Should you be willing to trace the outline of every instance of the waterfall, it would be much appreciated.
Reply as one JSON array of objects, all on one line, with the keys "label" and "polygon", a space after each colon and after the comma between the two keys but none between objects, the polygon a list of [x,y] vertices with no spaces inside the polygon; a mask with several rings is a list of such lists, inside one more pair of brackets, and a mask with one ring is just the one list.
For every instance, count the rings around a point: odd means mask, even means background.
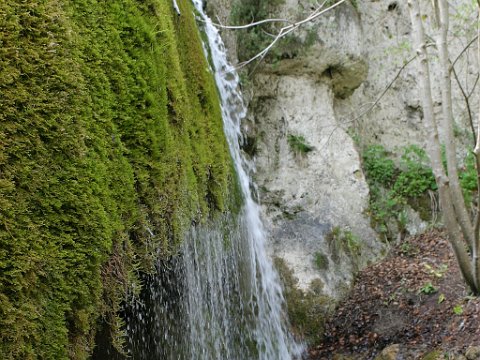
[{"label": "waterfall", "polygon": [[208,39],[205,50],[210,52],[213,69],[220,97],[225,132],[243,196],[243,204],[237,215],[228,214],[207,224],[193,226],[182,243],[180,256],[158,265],[158,276],[145,276],[143,296],[131,304],[125,315],[129,354],[132,359],[205,360],[286,360],[300,358],[303,348],[294,341],[287,329],[286,315],[283,309],[284,302],[278,276],[266,251],[266,234],[260,215],[260,206],[253,200],[252,185],[248,174],[254,170],[254,164],[242,156],[239,143],[242,139],[240,124],[246,112],[239,86],[239,77],[227,61],[225,49],[220,35],[204,12],[202,0],[193,0],[194,4],[202,19],[203,27]]},{"label": "waterfall", "polygon": [[[235,262],[238,267],[238,261],[245,261],[243,272],[245,284],[238,283],[240,289],[245,286],[243,304],[245,315],[254,315],[254,324],[249,324],[252,338],[247,340],[255,344],[258,352],[257,356],[251,358],[268,359],[291,359],[292,355],[300,353],[300,347],[293,342],[285,328],[285,320],[282,315],[283,296],[278,277],[266,252],[266,234],[260,215],[260,207],[253,199],[251,182],[248,174],[254,170],[254,164],[242,156],[239,144],[242,138],[241,129],[241,120],[246,116],[246,110],[240,90],[238,74],[228,62],[224,44],[218,31],[204,12],[202,0],[193,0],[196,9],[200,15],[208,41],[208,47],[210,51],[215,78],[220,96],[224,129],[244,197],[244,206],[240,215],[240,220],[235,241],[243,242],[243,249],[238,249]],[[246,359],[239,354],[234,354],[229,357],[218,357],[233,359],[239,358]]]}]

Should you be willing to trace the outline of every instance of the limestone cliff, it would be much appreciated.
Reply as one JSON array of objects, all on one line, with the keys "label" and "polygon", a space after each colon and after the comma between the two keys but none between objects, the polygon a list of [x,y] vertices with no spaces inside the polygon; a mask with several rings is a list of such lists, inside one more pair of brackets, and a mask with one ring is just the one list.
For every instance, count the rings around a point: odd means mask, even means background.
[{"label": "limestone cliff", "polygon": [[[369,0],[348,2],[298,30],[287,43],[279,43],[275,51],[261,64],[250,68],[250,81],[244,85],[250,111],[245,122],[245,133],[248,141],[245,150],[255,157],[257,166],[255,177],[259,188],[260,198],[271,233],[271,244],[274,255],[283,258],[298,279],[301,288],[307,289],[312,280],[322,279],[325,293],[335,297],[348,281],[357,267],[380,255],[385,246],[371,227],[368,213],[369,191],[362,167],[360,149],[366,144],[380,144],[396,157],[406,145],[424,146],[425,131],[422,121],[422,111],[418,96],[415,67],[411,61],[416,55],[410,44],[411,28],[405,1]],[[454,9],[451,45],[453,60],[476,34],[465,28],[465,22],[473,20],[467,6]],[[304,18],[316,4],[300,0],[286,0],[268,8],[271,17],[297,21]],[[473,49],[467,49],[457,63],[460,80],[464,88],[473,89],[477,72]],[[471,141],[467,135],[468,117],[460,90],[455,87],[457,137],[463,145]],[[407,207],[405,213],[412,225],[407,228],[413,233],[425,226],[416,213]],[[308,151],[299,150],[291,141],[301,141]],[[210,2],[212,9],[227,3],[214,0]],[[234,1],[230,3],[234,16],[240,3]],[[233,58],[241,46],[231,43]],[[239,44],[247,42],[245,34],[237,37]],[[220,20],[227,24],[230,19],[223,12]],[[432,70],[434,79],[440,77],[435,65]],[[436,111],[440,113],[440,98],[436,97]],[[351,243],[341,249],[336,241]],[[264,40],[262,32],[256,32],[256,39]],[[463,158],[466,152],[463,148],[458,155]],[[428,5],[425,1],[425,12],[429,14]],[[245,50],[239,56],[245,61]]]}]

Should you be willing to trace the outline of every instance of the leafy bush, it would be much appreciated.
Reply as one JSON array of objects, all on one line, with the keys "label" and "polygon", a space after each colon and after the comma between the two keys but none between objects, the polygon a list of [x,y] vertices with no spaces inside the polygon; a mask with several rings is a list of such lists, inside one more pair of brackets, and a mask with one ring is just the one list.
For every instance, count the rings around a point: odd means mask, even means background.
[{"label": "leafy bush", "polygon": [[433,173],[429,164],[429,160],[424,150],[416,146],[412,145],[404,148],[404,151],[400,161],[400,172],[396,178],[393,187],[394,192],[399,196],[408,197],[417,197],[429,190],[436,190],[437,187]]},{"label": "leafy bush", "polygon": [[395,174],[395,163],[388,156],[388,154],[384,147],[380,145],[373,145],[368,147],[363,153],[363,165],[368,182],[372,184],[379,185],[388,186],[392,184]]},{"label": "leafy bush", "polygon": [[471,203],[473,194],[477,191],[477,176],[475,156],[473,153],[468,153],[464,161],[464,166],[460,169],[459,174],[460,185],[461,185],[466,203]]},{"label": "leafy bush", "polygon": [[377,231],[384,234],[388,237],[392,237],[388,227],[389,221],[396,221],[399,231],[403,231],[407,225],[403,209],[409,199],[415,199],[425,195],[429,189],[435,192],[437,188],[432,170],[429,166],[429,160],[424,150],[414,145],[405,147],[397,167],[384,147],[380,145],[372,145],[367,147],[362,156],[366,176],[370,189],[370,214]]},{"label": "leafy bush", "polygon": [[[366,148],[362,156],[365,173],[370,189],[370,214],[378,232],[390,236],[387,224],[391,221],[396,221],[400,232],[405,229],[405,221],[403,211],[405,204],[411,200],[417,200],[425,197],[428,191],[436,191],[437,187],[433,173],[431,169],[428,156],[424,150],[415,145],[405,146],[397,167],[383,146],[379,145],[371,145]],[[459,171],[460,182],[466,202],[470,203],[477,189],[477,175],[474,155],[470,152],[465,159],[462,167]],[[443,163],[446,168],[446,160],[443,154]]]}]

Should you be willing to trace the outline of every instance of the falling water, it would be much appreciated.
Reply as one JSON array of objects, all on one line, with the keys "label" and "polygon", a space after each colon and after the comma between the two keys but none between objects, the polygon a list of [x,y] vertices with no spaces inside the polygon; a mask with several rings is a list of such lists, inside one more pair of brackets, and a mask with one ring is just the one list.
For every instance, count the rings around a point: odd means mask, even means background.
[{"label": "falling water", "polygon": [[252,185],[248,175],[253,169],[253,164],[242,156],[239,144],[242,138],[239,124],[246,113],[239,87],[239,77],[227,61],[225,48],[218,32],[204,12],[201,0],[193,0],[194,4],[202,19],[203,29],[208,37],[208,45],[221,102],[225,131],[243,195],[244,201],[238,216],[227,215],[206,225],[193,226],[182,244],[181,255],[167,263],[159,264],[158,276],[144,278],[146,290],[141,298],[127,310],[126,319],[130,356],[134,359],[223,360],[285,360],[301,357],[302,348],[293,341],[286,328],[282,291],[279,280],[265,249],[266,234],[260,217],[260,206],[252,199]]},{"label": "falling water", "polygon": [[[237,245],[236,254],[228,254],[237,268],[235,276],[236,286],[242,293],[238,306],[241,308],[239,315],[252,318],[253,323],[245,323],[244,334],[231,334],[235,336],[240,336],[244,341],[244,348],[255,344],[256,357],[253,353],[250,358],[269,359],[291,359],[294,354],[300,352],[299,347],[293,342],[285,328],[285,320],[282,316],[283,297],[278,277],[266,252],[265,245],[266,235],[260,215],[260,206],[253,201],[250,179],[248,175],[253,169],[254,165],[243,157],[240,150],[239,142],[242,138],[240,127],[241,121],[246,116],[246,111],[239,85],[239,78],[234,68],[228,63],[224,44],[217,29],[203,11],[203,5],[202,0],[192,0],[201,18],[208,41],[208,46],[213,64],[215,77],[221,100],[224,127],[230,150],[236,169],[245,201],[241,214],[234,241],[238,241]],[[227,334],[230,328],[237,326],[228,320],[228,313],[219,329]],[[246,359],[237,353],[224,357],[212,357],[210,358]],[[232,265],[225,263],[226,268]],[[235,351],[247,351],[245,350],[235,349]],[[194,306],[201,305],[194,302]]]}]

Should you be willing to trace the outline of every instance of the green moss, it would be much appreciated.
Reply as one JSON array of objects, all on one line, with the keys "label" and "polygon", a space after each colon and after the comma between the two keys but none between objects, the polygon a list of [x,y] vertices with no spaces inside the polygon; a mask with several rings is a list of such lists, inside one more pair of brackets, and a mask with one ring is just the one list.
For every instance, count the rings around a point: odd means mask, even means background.
[{"label": "green moss", "polygon": [[324,254],[321,252],[315,252],[314,255],[314,263],[317,269],[320,270],[327,270],[329,266],[329,264],[328,257]]},{"label": "green moss", "polygon": [[433,360],[442,359],[446,358],[442,352],[438,350],[435,350],[428,353],[422,357],[422,360]]},{"label": "green moss", "polygon": [[283,259],[276,257],[274,261],[275,266],[279,274],[284,287],[284,294],[287,307],[288,316],[292,330],[295,336],[304,339],[310,344],[318,344],[321,340],[324,329],[324,323],[327,316],[333,309],[334,303],[332,299],[322,294],[323,286],[321,279],[316,279],[311,282],[309,290],[305,291],[298,288],[298,279],[295,278],[293,273]]},{"label": "green moss", "polygon": [[138,291],[137,271],[151,271],[155,258],[175,253],[184,231],[193,221],[201,221],[227,210],[236,199],[233,191],[235,177],[224,137],[215,85],[204,58],[190,3],[186,0],[178,0],[183,16],[177,17],[169,0],[69,0],[9,1],[0,2],[0,210],[0,359],[86,359],[91,352],[96,320],[101,314],[117,330],[122,325],[116,313],[125,294]]}]

